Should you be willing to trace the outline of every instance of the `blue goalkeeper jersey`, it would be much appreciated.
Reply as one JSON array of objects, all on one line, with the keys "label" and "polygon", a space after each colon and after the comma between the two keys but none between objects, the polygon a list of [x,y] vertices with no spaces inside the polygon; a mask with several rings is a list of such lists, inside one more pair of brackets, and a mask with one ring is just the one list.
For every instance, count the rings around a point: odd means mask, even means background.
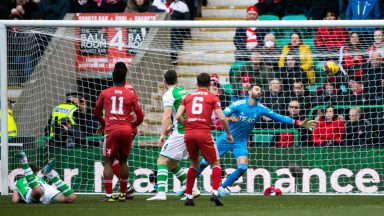
[{"label": "blue goalkeeper jersey", "polygon": [[[230,130],[234,139],[234,143],[243,142],[247,142],[252,131],[255,125],[259,120],[261,116],[265,116],[270,118],[276,121],[288,124],[293,124],[294,120],[290,117],[281,115],[274,112],[260,103],[258,101],[254,106],[250,106],[248,102],[248,98],[247,99],[241,100],[235,102],[228,107],[223,110],[225,116],[229,116],[229,115],[238,117],[241,120],[237,122],[230,122],[229,125]],[[220,138],[227,141],[226,134],[224,131]]]}]

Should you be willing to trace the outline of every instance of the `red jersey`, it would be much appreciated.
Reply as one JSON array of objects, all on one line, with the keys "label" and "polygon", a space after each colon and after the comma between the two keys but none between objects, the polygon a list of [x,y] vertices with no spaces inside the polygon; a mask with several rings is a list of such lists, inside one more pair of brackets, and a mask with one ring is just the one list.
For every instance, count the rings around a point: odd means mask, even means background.
[{"label": "red jersey", "polygon": [[198,131],[202,131],[211,130],[211,125],[210,127],[212,111],[221,108],[220,101],[217,96],[211,93],[205,89],[199,89],[189,94],[183,99],[182,104],[185,108],[186,112],[186,119],[185,132],[193,130]]},{"label": "red jersey", "polygon": [[126,81],[124,87],[125,88],[133,93],[134,93],[135,96],[137,96],[136,92],[134,88],[130,83]]},{"label": "red jersey", "polygon": [[[137,117],[136,126],[142,123],[144,116],[141,108],[138,102],[138,98],[132,91],[125,88],[121,86],[114,86],[101,92],[97,101],[94,111],[94,116],[103,126],[104,124],[107,133],[112,130],[125,131],[132,131],[130,112],[134,111]],[[103,119],[102,114],[103,108],[105,112],[105,120]]]}]

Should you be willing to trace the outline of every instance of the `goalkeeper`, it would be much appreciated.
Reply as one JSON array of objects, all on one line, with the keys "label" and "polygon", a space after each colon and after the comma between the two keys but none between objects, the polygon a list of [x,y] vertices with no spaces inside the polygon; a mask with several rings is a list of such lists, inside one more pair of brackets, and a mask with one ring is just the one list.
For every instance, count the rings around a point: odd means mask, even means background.
[{"label": "goalkeeper", "polygon": [[12,202],[15,203],[25,202],[26,203],[36,203],[49,204],[54,202],[65,203],[71,203],[76,200],[76,196],[73,191],[73,190],[56,175],[52,171],[54,164],[54,160],[52,160],[43,168],[42,172],[47,178],[51,180],[53,184],[57,187],[57,189],[52,186],[48,184],[41,177],[35,176],[38,170],[33,166],[29,166],[27,158],[25,152],[19,152],[17,156],[18,156],[24,171],[24,176],[18,175],[16,178],[13,189]]},{"label": "goalkeeper", "polygon": [[[249,137],[256,122],[258,122],[261,116],[266,116],[276,121],[288,124],[293,124],[310,129],[314,128],[315,124],[314,120],[309,121],[306,119],[303,121],[293,119],[289,117],[278,114],[272,111],[268,108],[257,102],[262,94],[262,85],[255,84],[250,87],[247,99],[237,101],[225,109],[224,110],[224,115],[228,118],[230,130],[233,135],[234,141],[231,145],[227,140],[225,131],[216,142],[220,158],[228,151],[232,151],[238,163],[237,169],[229,175],[224,183],[223,182],[218,191],[220,196],[225,196],[230,195],[230,191],[226,188],[231,185],[245,173],[248,167],[248,154],[247,145]],[[208,161],[202,160],[197,172],[197,176],[201,174],[204,169],[208,166]]]}]

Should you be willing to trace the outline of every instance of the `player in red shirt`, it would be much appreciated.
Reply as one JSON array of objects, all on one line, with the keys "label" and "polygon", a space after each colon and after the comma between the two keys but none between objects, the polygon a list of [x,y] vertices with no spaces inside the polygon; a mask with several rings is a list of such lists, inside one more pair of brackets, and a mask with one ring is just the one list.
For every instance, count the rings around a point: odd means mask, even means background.
[{"label": "player in red shirt", "polygon": [[[119,179],[120,177],[120,165],[118,160],[117,159],[113,162],[112,167],[113,171],[117,178]],[[126,198],[129,199],[133,199],[133,194],[135,191],[135,189],[128,183],[127,187]],[[125,63],[123,62],[117,62],[115,65],[114,70],[124,70],[128,72],[128,69]],[[131,92],[137,96],[136,92],[133,86],[127,81],[125,81],[125,83],[124,87]],[[132,148],[133,146],[134,139],[137,134],[138,130],[137,127],[132,127],[132,140],[131,144]],[[105,143],[106,139],[104,139],[103,148],[103,156],[105,156]],[[134,112],[131,112],[131,115],[133,119],[133,121],[136,117]],[[112,71],[110,74],[110,78],[112,78],[112,73],[113,75]]]},{"label": "player in red shirt", "polygon": [[[198,89],[185,97],[176,114],[178,122],[185,125],[185,134],[184,138],[189,155],[190,161],[190,167],[187,174],[186,193],[186,197],[185,206],[194,206],[192,191],[196,176],[196,172],[199,165],[199,152],[201,152],[205,160],[207,160],[212,166],[212,188],[211,201],[215,202],[216,206],[222,206],[223,204],[219,198],[218,194],[218,190],[221,180],[221,171],[218,153],[212,137],[211,128],[211,117],[213,110],[220,121],[224,129],[226,132],[229,143],[233,143],[233,138],[229,129],[227,120],[222,111],[218,97],[208,91],[210,84],[210,76],[206,73],[202,73],[197,76],[197,83]],[[184,114],[186,114],[186,118],[184,119]]]},{"label": "player in red shirt", "polygon": [[[117,158],[119,160],[120,168],[120,194],[118,198],[121,201],[125,201],[125,193],[127,188],[128,178],[128,170],[127,159],[130,152],[132,137],[132,128],[136,127],[142,123],[144,116],[136,95],[124,87],[127,70],[121,69],[116,69],[113,73],[113,80],[114,86],[101,92],[97,101],[94,111],[94,116],[100,123],[99,133],[102,134],[106,131],[105,162],[103,175],[104,177],[104,184],[106,191],[106,201],[115,201],[115,198],[112,194],[112,179],[114,174],[112,168],[113,161]],[[132,118],[131,114],[132,110],[136,115],[136,121],[132,123]],[[104,108],[105,114],[105,118],[102,117]]]}]

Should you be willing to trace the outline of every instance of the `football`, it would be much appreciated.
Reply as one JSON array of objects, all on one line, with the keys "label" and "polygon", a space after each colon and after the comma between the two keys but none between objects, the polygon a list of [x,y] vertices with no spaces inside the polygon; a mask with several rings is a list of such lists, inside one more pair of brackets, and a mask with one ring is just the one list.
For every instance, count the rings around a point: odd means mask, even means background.
[{"label": "football", "polygon": [[336,75],[339,71],[339,66],[335,61],[331,60],[330,61],[326,61],[323,67],[323,71],[328,75],[326,76],[332,76]]}]

